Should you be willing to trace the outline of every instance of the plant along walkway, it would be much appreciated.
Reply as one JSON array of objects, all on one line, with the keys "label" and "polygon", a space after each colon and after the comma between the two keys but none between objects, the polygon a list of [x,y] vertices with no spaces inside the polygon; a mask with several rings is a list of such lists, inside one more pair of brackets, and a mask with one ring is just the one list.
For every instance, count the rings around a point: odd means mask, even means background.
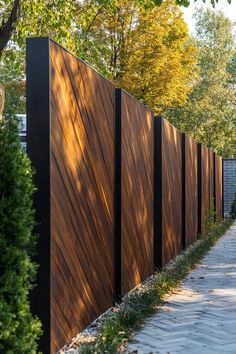
[{"label": "plant along walkway", "polygon": [[190,272],[183,282],[179,290],[169,297],[167,302],[139,333],[134,336],[132,341],[128,346],[127,353],[174,353],[209,354],[236,353],[236,221],[231,227],[202,260],[199,264],[196,269]]}]

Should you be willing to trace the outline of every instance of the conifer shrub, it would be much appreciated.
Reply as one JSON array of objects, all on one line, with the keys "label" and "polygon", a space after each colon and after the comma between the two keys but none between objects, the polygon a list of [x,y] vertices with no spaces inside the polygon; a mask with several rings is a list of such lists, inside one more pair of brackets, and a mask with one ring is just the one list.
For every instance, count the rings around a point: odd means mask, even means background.
[{"label": "conifer shrub", "polygon": [[34,222],[34,212],[32,208],[32,197],[34,190],[32,179],[32,171],[29,159],[21,146],[19,135],[19,122],[12,118],[0,120],[0,353],[15,354],[32,354],[37,353],[37,340],[41,333],[41,325],[38,319],[31,314],[29,299],[29,292],[33,285],[36,273],[36,265],[31,258],[35,249],[36,238],[33,232]]},{"label": "conifer shrub", "polygon": [[236,193],[235,191],[234,199],[231,205],[230,217],[233,219],[236,219]]}]

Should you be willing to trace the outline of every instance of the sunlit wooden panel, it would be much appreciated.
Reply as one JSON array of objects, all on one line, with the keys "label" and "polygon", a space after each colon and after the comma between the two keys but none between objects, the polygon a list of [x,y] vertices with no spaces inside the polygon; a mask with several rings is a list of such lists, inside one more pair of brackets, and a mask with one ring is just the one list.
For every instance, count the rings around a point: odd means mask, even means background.
[{"label": "sunlit wooden panel", "polygon": [[185,167],[184,174],[183,183],[185,183],[185,190],[184,221],[185,225],[184,230],[184,243],[185,247],[187,247],[197,240],[198,228],[198,159],[197,142],[191,138],[186,135],[184,136],[185,142],[184,153],[185,163]]},{"label": "sunlit wooden panel", "polygon": [[162,266],[166,264],[174,257],[179,254],[182,248],[182,152],[181,139],[182,141],[181,133],[172,125],[167,120],[162,120]]},{"label": "sunlit wooden panel", "polygon": [[55,43],[51,41],[50,46],[51,80],[50,99],[51,113],[50,165],[51,201],[51,331],[52,351],[55,352],[76,335],[102,313],[112,306],[113,294],[114,265],[113,254],[113,193],[114,157],[114,86],[84,63]]},{"label": "sunlit wooden panel", "polygon": [[136,286],[153,273],[153,194],[154,144],[153,113],[130,95],[123,91],[121,93],[121,154],[122,158],[121,167],[121,292],[124,294]]},{"label": "sunlit wooden panel", "polygon": [[201,145],[201,155],[200,153],[201,159],[201,229],[200,231],[203,237],[205,235],[206,231],[207,214],[209,210],[210,206],[210,180],[211,182],[210,175],[210,156],[208,147]]}]

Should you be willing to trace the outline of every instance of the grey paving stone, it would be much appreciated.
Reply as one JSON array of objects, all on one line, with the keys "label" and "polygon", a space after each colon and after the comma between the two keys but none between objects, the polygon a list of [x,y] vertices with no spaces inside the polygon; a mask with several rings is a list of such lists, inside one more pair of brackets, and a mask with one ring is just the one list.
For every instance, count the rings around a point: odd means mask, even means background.
[{"label": "grey paving stone", "polygon": [[[165,305],[160,309],[156,315],[151,318],[140,332],[135,335],[132,342],[128,345],[127,352],[131,352],[137,350],[139,354],[148,354],[152,353],[167,354],[184,354],[188,353],[193,354],[236,354],[236,221],[233,226],[227,232],[209,252],[204,258],[195,270],[190,273],[183,282],[178,292],[170,296]],[[203,279],[198,279],[203,276]]]}]

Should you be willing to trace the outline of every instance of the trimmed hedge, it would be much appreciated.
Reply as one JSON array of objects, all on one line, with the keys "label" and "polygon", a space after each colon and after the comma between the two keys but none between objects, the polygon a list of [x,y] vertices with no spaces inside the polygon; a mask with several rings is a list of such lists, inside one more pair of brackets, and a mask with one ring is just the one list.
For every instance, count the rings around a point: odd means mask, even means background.
[{"label": "trimmed hedge", "polygon": [[29,292],[33,285],[36,273],[36,264],[30,259],[33,253],[35,248],[36,237],[33,233],[34,221],[34,212],[32,208],[32,196],[34,189],[32,182],[32,171],[29,160],[21,146],[19,135],[19,122],[12,118],[0,121],[0,353],[15,354],[37,353],[37,340],[41,333],[41,325],[38,319],[31,314],[29,300]]}]

